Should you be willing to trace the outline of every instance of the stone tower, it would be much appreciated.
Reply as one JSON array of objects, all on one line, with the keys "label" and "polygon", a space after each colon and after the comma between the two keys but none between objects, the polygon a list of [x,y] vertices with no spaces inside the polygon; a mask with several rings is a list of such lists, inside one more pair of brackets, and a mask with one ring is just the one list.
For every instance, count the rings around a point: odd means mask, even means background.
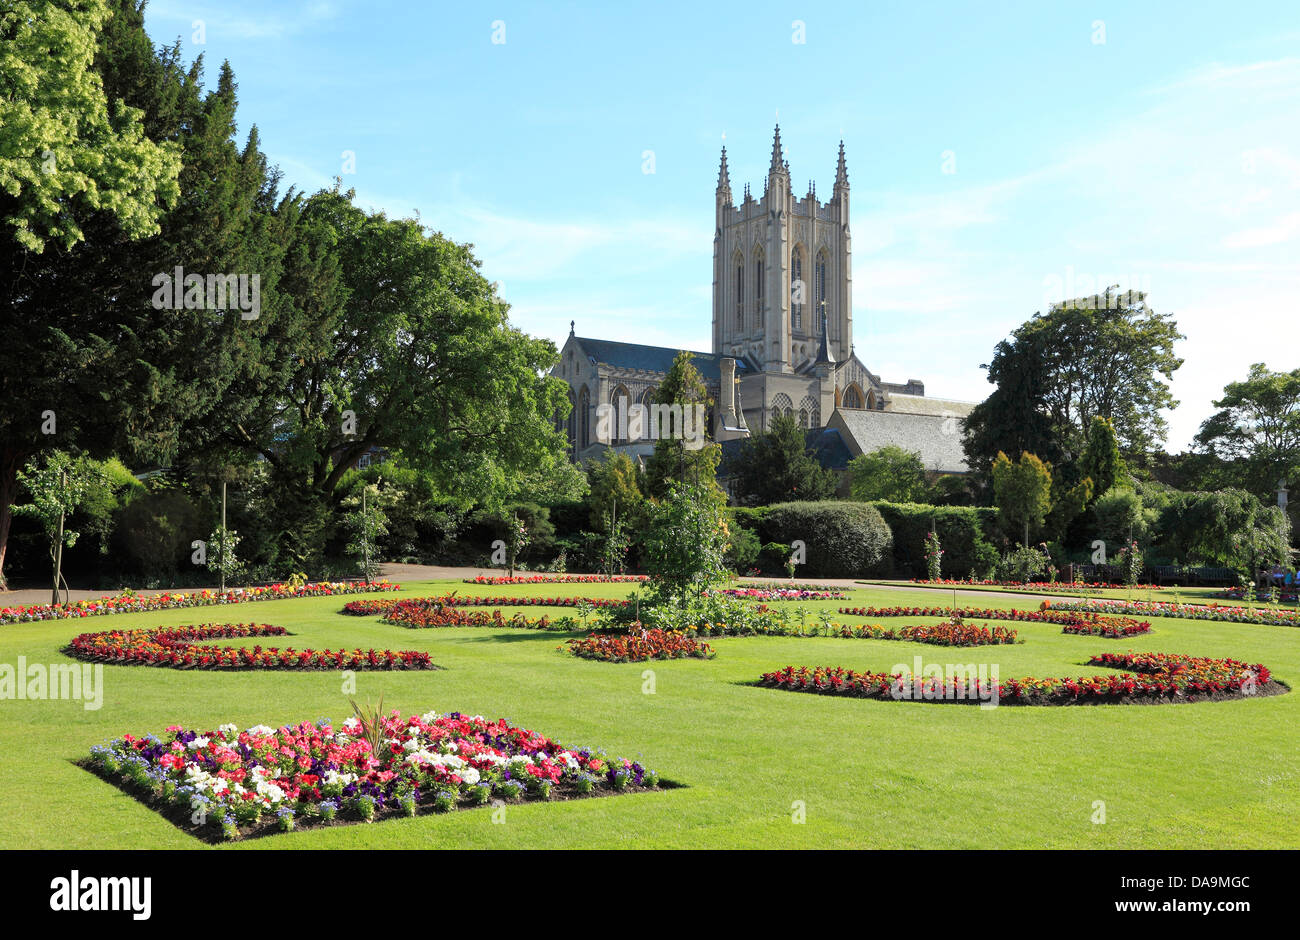
[{"label": "stone tower", "polygon": [[734,204],[724,146],[722,153],[716,194],[712,352],[745,360],[752,370],[764,373],[812,372],[824,346],[831,362],[848,360],[852,350],[851,265],[849,218],[849,185],[842,141],[840,145],[832,197],[826,204],[819,201],[812,181],[804,198],[793,197],[789,164],[784,160],[778,124],[774,136],[771,159],[761,199],[754,199],[747,184],[740,205]]}]

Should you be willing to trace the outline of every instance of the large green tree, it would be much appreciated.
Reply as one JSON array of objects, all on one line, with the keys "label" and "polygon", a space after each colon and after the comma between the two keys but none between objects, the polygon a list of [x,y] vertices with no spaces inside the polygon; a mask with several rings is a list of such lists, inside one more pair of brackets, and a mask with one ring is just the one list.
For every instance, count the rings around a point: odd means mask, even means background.
[{"label": "large green tree", "polygon": [[720,445],[708,439],[708,413],[713,404],[702,376],[694,364],[692,352],[680,351],[654,394],[652,405],[667,406],[673,416],[672,421],[664,420],[652,431],[657,437],[654,449],[646,464],[647,487],[650,495],[656,498],[666,496],[672,482],[717,488],[716,475],[721,453]]},{"label": "large green tree", "polygon": [[1050,467],[1034,454],[1024,452],[1014,463],[1005,453],[999,453],[993,464],[992,479],[996,502],[1007,525],[1019,528],[1022,533],[1022,544],[1028,547],[1031,530],[1041,527],[1052,506],[1052,478]]},{"label": "large green tree", "polygon": [[728,461],[734,498],[742,505],[765,505],[798,500],[820,500],[833,498],[837,487],[837,479],[833,470],[822,467],[807,446],[805,432],[790,415],[774,418],[768,431],[753,434],[742,443],[738,453]]},{"label": "large green tree", "polygon": [[1028,320],[997,346],[987,369],[997,390],[966,419],[964,443],[970,464],[977,474],[985,475],[999,451],[1027,450],[1060,467],[1070,478],[1083,476],[1074,466],[1085,446],[1094,416],[1110,420],[1123,453],[1143,457],[1165,439],[1166,423],[1160,411],[1176,406],[1168,383],[1183,361],[1174,354],[1174,343],[1182,337],[1172,316],[1152,311],[1143,292],[1110,292],[1060,303]]},{"label": "large green tree", "polygon": [[0,186],[4,239],[26,251],[41,253],[50,243],[67,249],[85,239],[81,224],[88,215],[106,211],[127,236],[135,238],[158,233],[161,209],[176,199],[180,149],[172,142],[151,140],[145,133],[142,111],[106,92],[102,75],[92,67],[112,8],[106,0],[29,0],[0,9]]},{"label": "large green tree", "polygon": [[1272,372],[1262,363],[1252,364],[1245,380],[1227,383],[1222,398],[1214,402],[1217,411],[1203,423],[1196,438],[1197,450],[1220,461],[1228,476],[1235,477],[1240,486],[1265,499],[1271,497],[1279,481],[1293,479],[1300,462],[1300,368],[1289,372]]},{"label": "large green tree", "polygon": [[887,445],[855,457],[849,463],[851,493],[854,499],[865,501],[880,500],[902,503],[923,501],[927,494],[925,471],[919,452],[909,451],[896,445]]}]

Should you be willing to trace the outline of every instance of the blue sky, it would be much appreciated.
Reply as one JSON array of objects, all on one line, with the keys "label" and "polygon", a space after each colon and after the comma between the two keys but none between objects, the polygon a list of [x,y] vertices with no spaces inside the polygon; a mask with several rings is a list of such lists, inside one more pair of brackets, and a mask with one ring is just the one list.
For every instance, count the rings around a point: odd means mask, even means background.
[{"label": "blue sky", "polygon": [[[1168,447],[1185,447],[1223,386],[1257,360],[1288,371],[1300,364],[1300,3],[922,3],[464,4],[152,0],[145,21],[155,42],[181,38],[190,53],[205,52],[211,81],[221,60],[230,59],[239,83],[241,123],[259,125],[264,148],[291,184],[314,191],[341,175],[363,206],[420,219],[457,240],[471,243],[523,329],[562,342],[573,318],[579,334],[698,349],[709,348],[714,187],[724,133],[735,194],[749,181],[760,193],[777,113],[797,195],[813,180],[829,196],[839,139],[845,142],[851,185],[856,351],[867,366],[891,382],[920,377],[931,394],[978,401],[989,391],[982,369],[997,341],[1072,284],[1074,297],[1111,283],[1147,290],[1153,308],[1174,313],[1185,335]],[[344,150],[355,153],[355,172],[344,173]]]}]

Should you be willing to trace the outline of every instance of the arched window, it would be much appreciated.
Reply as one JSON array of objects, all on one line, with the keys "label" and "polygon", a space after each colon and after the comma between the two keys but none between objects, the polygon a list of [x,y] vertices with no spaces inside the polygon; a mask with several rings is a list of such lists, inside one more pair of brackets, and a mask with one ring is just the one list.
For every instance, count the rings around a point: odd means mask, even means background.
[{"label": "arched window", "polygon": [[842,398],[842,407],[849,409],[863,409],[864,403],[860,388],[855,384],[851,384],[845,391]]},{"label": "arched window", "polygon": [[820,405],[810,396],[805,396],[801,402],[800,413],[800,423],[803,428],[814,428],[820,426]]},{"label": "arched window", "polygon": [[578,449],[586,448],[590,443],[590,397],[588,389],[585,385],[581,388],[578,400]]},{"label": "arched window", "polygon": [[824,250],[818,253],[815,269],[815,322],[812,327],[815,333],[819,328],[821,317],[828,314],[826,307],[827,296],[826,291],[826,279],[827,257]]},{"label": "arched window", "polygon": [[736,324],[737,329],[743,330],[744,326],[744,267],[743,262],[738,258],[736,264],[736,295],[735,302]]},{"label": "arched window", "polygon": [[759,252],[754,261],[754,272],[755,324],[761,326],[763,322],[765,266],[763,255]]},{"label": "arched window", "polygon": [[626,387],[620,384],[611,394],[610,403],[613,407],[611,435],[614,444],[628,444],[627,439],[621,436],[623,421],[632,403],[632,399]]},{"label": "arched window", "polygon": [[568,399],[571,407],[569,414],[565,421],[565,427],[564,429],[571,453],[576,446],[577,436],[578,408],[572,389],[568,391]]},{"label": "arched window", "polygon": [[792,262],[792,299],[791,308],[793,329],[802,329],[802,314],[807,288],[803,281],[803,266],[802,248],[795,247]]}]

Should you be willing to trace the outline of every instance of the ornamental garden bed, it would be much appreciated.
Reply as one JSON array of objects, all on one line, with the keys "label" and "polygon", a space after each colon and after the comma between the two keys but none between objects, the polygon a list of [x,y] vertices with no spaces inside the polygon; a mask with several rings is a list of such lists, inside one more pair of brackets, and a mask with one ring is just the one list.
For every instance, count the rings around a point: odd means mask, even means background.
[{"label": "ornamental garden bed", "polygon": [[784,626],[780,625],[711,623],[692,625],[681,631],[688,636],[734,637],[743,636],[820,637],[918,642],[934,645],[971,647],[985,645],[1015,644],[1023,641],[1018,638],[1017,631],[1003,627],[991,627],[950,621],[935,625],[913,625],[890,628],[877,624],[856,625],[831,623],[804,628],[800,625]]},{"label": "ornamental garden bed", "polygon": [[587,637],[568,640],[569,651],[577,657],[608,662],[637,662],[683,658],[712,659],[716,654],[710,645],[678,631],[652,629],[624,634],[592,634]]},{"label": "ornamental garden bed", "polygon": [[426,629],[448,627],[486,627],[565,631],[570,632],[579,629],[578,621],[570,616],[553,620],[549,617],[529,618],[517,613],[508,618],[504,617],[500,610],[486,611],[469,611],[450,606],[398,603],[382,619],[383,623],[415,629]]},{"label": "ornamental garden bed", "polygon": [[993,587],[1015,590],[1035,592],[1068,593],[1085,593],[1100,590],[1136,590],[1151,591],[1162,590],[1162,586],[1154,584],[1136,584],[1132,585],[1106,582],[1050,582],[1035,581],[1027,582],[1005,581],[982,579],[978,580],[962,579],[911,579],[911,583],[927,587]]},{"label": "ornamental garden bed", "polygon": [[774,601],[800,601],[844,599],[848,596],[839,591],[811,588],[776,588],[743,587],[739,588],[720,589],[711,593],[751,600]]},{"label": "ornamental garden bed", "polygon": [[560,607],[580,608],[584,605],[593,609],[612,609],[630,606],[632,602],[626,599],[590,598],[579,596],[540,598],[536,597],[510,597],[460,596],[454,594],[432,597],[399,599],[395,598],[365,599],[346,603],[340,611],[345,614],[360,616],[389,613],[395,606],[422,607],[523,606]]},{"label": "ornamental garden bed", "polygon": [[989,703],[1032,706],[1162,704],[1231,700],[1285,694],[1290,688],[1274,679],[1266,666],[1233,660],[1148,652],[1130,652],[1123,654],[1103,653],[1090,658],[1088,665],[1124,670],[1119,674],[1084,676],[1073,678],[1021,678],[997,682],[969,676],[946,678],[890,673],[857,672],[841,667],[789,667],[763,674],[755,685],[788,691],[889,700],[968,704]]},{"label": "ornamental garden bed", "polygon": [[1134,601],[1093,599],[1085,601],[1072,601],[1043,602],[1044,609],[1087,613],[1155,616],[1188,619],[1296,627],[1300,627],[1300,611],[1239,606],[1184,604],[1168,602]]},{"label": "ornamental garden bed", "polygon": [[936,616],[959,620],[967,618],[1021,622],[1036,622],[1062,625],[1064,633],[1102,636],[1112,638],[1151,633],[1151,623],[1122,616],[1106,616],[1094,611],[1085,611],[1044,602],[1040,610],[985,608],[925,607],[903,607],[881,608],[872,607],[840,608],[839,613],[852,616],[875,617],[919,616]]},{"label": "ornamental garden bed", "polygon": [[563,575],[559,574],[522,576],[488,576],[480,575],[473,578],[462,579],[463,583],[474,584],[499,585],[561,583],[612,583],[643,582],[649,580],[647,575]]},{"label": "ornamental garden bed", "polygon": [[262,587],[232,589],[224,592],[207,590],[187,593],[165,593],[157,595],[138,595],[133,593],[56,605],[34,605],[0,608],[0,623],[43,621],[115,614],[144,612],[295,598],[392,591],[400,590],[400,585],[388,582],[314,582],[295,587],[279,584]]},{"label": "ornamental garden bed", "polygon": [[571,749],[537,732],[477,716],[429,713],[402,718],[396,710],[365,723],[351,717],[336,730],[327,719],[274,729],[261,724],[242,731],[230,724],[202,732],[171,725],[165,733],[135,737],[129,734],[94,748],[82,766],[142,801],[183,830],[210,843],[326,826],[362,823],[512,803],[555,801],[666,789],[677,786],[636,762],[587,748]]},{"label": "ornamental garden bed", "polygon": [[211,645],[207,641],[222,639],[243,639],[291,636],[285,628],[270,624],[208,624],[167,628],[119,630],[79,634],[62,650],[71,657],[85,661],[121,665],[138,665],[193,669],[237,670],[429,670],[442,668],[432,663],[428,652],[409,650],[320,650],[254,646],[253,648]]}]

